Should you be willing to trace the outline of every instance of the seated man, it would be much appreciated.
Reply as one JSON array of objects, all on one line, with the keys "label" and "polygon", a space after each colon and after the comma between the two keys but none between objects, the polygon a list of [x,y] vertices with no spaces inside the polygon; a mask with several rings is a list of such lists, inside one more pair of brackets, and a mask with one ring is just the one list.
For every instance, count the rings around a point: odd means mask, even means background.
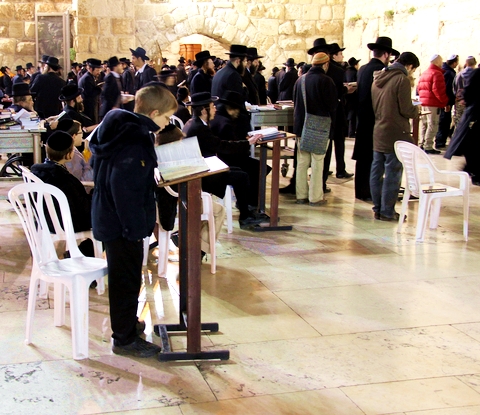
[{"label": "seated man", "polygon": [[30,112],[34,112],[34,102],[32,96],[32,94],[29,89],[29,85],[23,82],[19,82],[12,85],[12,90],[13,104],[8,109],[13,110],[17,113],[23,109]]},{"label": "seated man", "polygon": [[[210,128],[210,123],[215,117],[216,109],[213,103],[219,97],[211,97],[211,93],[206,92],[191,95],[191,102],[185,103],[192,106],[192,119],[188,121],[183,130],[184,134],[188,137],[197,136],[200,147],[203,157],[217,156],[218,153],[229,154],[241,153],[246,148],[258,141],[259,136],[253,136],[248,140],[232,141],[222,140],[214,134]],[[237,199],[237,205],[240,211],[239,223],[242,229],[247,229],[262,222],[266,218],[262,217],[257,217],[248,209],[248,202],[251,195],[250,181],[247,173],[236,167],[231,167],[230,171],[206,177],[202,179],[202,189],[223,199],[227,185],[232,185]]]}]

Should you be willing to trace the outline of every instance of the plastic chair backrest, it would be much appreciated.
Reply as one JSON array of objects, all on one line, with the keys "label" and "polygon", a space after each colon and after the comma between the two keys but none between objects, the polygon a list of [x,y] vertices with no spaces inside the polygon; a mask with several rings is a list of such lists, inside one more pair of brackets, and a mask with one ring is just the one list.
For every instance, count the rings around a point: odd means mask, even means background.
[{"label": "plastic chair backrest", "polygon": [[[431,184],[435,183],[435,171],[438,171],[431,161],[427,154],[421,149],[414,144],[402,141],[397,141],[395,144],[395,152],[397,157],[403,165],[407,182],[407,186],[413,196],[418,197],[422,184],[430,183]],[[423,181],[420,172],[422,169],[428,171],[429,181]]]},{"label": "plastic chair backrest", "polygon": [[170,116],[170,123],[175,125],[182,130],[183,130],[184,126],[184,122],[178,117],[174,115]]},{"label": "plastic chair backrest", "polygon": [[65,232],[66,248],[69,251],[72,258],[84,256],[77,247],[69,206],[65,194],[59,189],[54,186],[43,183],[24,183],[16,186],[9,191],[8,197],[16,212],[19,216],[34,259],[39,266],[58,260],[58,258],[45,215],[44,207],[47,205],[43,202],[49,197],[51,201],[57,200]]}]

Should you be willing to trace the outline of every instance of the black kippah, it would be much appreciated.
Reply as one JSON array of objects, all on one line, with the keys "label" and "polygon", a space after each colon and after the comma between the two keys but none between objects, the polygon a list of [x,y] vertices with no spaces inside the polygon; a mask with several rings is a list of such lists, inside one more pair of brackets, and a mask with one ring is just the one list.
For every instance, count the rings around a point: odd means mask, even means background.
[{"label": "black kippah", "polygon": [[67,133],[63,131],[54,131],[49,137],[47,141],[47,145],[53,150],[58,151],[64,151],[70,148],[73,142],[73,138]]},{"label": "black kippah", "polygon": [[74,124],[74,121],[71,119],[62,117],[62,118],[58,123],[56,130],[59,131],[65,131],[65,132],[71,129]]}]

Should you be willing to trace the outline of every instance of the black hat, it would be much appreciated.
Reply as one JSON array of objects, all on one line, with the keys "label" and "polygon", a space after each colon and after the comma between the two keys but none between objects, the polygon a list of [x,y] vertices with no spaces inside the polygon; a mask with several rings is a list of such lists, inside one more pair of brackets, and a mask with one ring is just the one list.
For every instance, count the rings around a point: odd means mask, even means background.
[{"label": "black hat", "polygon": [[165,78],[170,76],[174,76],[176,75],[176,71],[171,69],[163,69],[155,76],[160,79]]},{"label": "black hat", "polygon": [[89,66],[94,69],[97,68],[101,68],[102,66],[101,60],[93,58],[88,58],[86,62],[88,66]]},{"label": "black hat", "polygon": [[74,99],[78,96],[83,93],[83,88],[78,87],[75,83],[69,83],[61,89],[61,95],[59,96],[59,100],[62,101],[69,101]]},{"label": "black hat", "polygon": [[260,62],[257,71],[262,71],[266,69],[262,62]]},{"label": "black hat", "polygon": [[108,61],[107,60],[103,60],[105,61],[102,61],[102,65],[108,65]]},{"label": "black hat", "polygon": [[288,67],[294,67],[296,65],[294,61],[294,58],[288,58],[286,62],[282,65],[284,65]]},{"label": "black hat", "polygon": [[16,71],[20,71],[20,70],[24,69],[22,65],[17,65],[16,67]]},{"label": "black hat", "polygon": [[249,48],[247,48],[247,55],[248,55],[247,59],[249,60],[253,60],[263,58],[263,56],[259,56],[257,50],[257,48],[253,47]]},{"label": "black hat", "polygon": [[114,57],[109,58],[107,62],[107,66],[110,68],[113,68],[117,66],[121,63],[117,57],[116,56],[112,56]]},{"label": "black hat", "polygon": [[385,51],[392,54],[392,55],[399,56],[400,54],[398,51],[392,48],[392,39],[388,37],[377,37],[376,42],[367,44],[367,46],[370,50],[374,50],[376,49]]},{"label": "black hat", "polygon": [[333,43],[329,45],[329,53],[333,55],[333,54],[337,54],[337,53],[345,50],[345,48],[340,48],[338,44],[339,43]]},{"label": "black hat", "polygon": [[56,131],[64,131],[66,132],[71,129],[74,124],[74,120],[73,120],[69,118],[62,117],[60,121],[58,123],[56,129]]},{"label": "black hat", "polygon": [[[142,89],[146,87],[152,86],[161,87],[166,89],[169,90],[167,86],[164,82],[160,81],[149,81],[149,82],[141,86],[140,89]],[[158,78],[158,75],[157,76]]]},{"label": "black hat", "polygon": [[124,57],[123,57],[119,59],[120,62],[125,64],[129,66],[131,62],[130,61],[128,58]]},{"label": "black hat", "polygon": [[26,68],[27,70],[35,66],[30,62],[26,64]]},{"label": "black hat", "polygon": [[242,94],[238,93],[239,92],[228,90],[230,91],[226,91],[222,98],[219,99],[219,102],[238,108],[242,109],[245,105],[245,100]]},{"label": "black hat", "polygon": [[46,142],[47,146],[56,151],[64,151],[68,149],[72,146],[73,142],[73,137],[67,133],[63,131],[54,131],[49,137]]},{"label": "black hat", "polygon": [[47,61],[49,57],[48,55],[42,55],[41,60],[38,62],[43,63],[45,64]]},{"label": "black hat", "polygon": [[198,67],[201,67],[204,61],[205,61],[208,59],[212,59],[212,61],[215,60],[216,57],[209,54],[211,53],[207,50],[199,52],[195,55],[195,59],[197,59],[192,64]]},{"label": "black hat", "polygon": [[353,67],[359,63],[361,59],[357,60],[355,57],[351,57],[348,61],[349,66]]},{"label": "black hat", "polygon": [[162,58],[162,62],[167,62],[168,60],[168,58],[164,58],[166,57]]},{"label": "black hat", "polygon": [[185,103],[185,105],[194,106],[198,106],[207,104],[211,102],[214,102],[218,100],[218,96],[213,96],[208,92],[199,92],[201,93],[196,93],[191,95],[191,101]]},{"label": "black hat", "polygon": [[59,66],[59,62],[58,58],[50,56],[49,56],[46,62],[45,62],[48,66],[54,70],[57,70],[61,68],[60,64]]},{"label": "black hat", "polygon": [[231,55],[229,56],[231,57],[247,57],[247,47],[243,45],[231,45],[230,47],[230,51],[225,54]]},{"label": "black hat", "polygon": [[329,46],[326,42],[324,38],[317,38],[314,42],[314,43],[312,48],[308,50],[308,55],[313,55],[318,52],[324,52],[329,53]]},{"label": "black hat", "polygon": [[145,49],[141,48],[142,47],[138,47],[134,50],[130,48],[132,55],[138,58],[142,58],[142,60],[147,61],[151,59],[147,56],[146,57],[146,53]]},{"label": "black hat", "polygon": [[178,62],[183,63],[185,62],[185,59],[182,55],[178,60]]},{"label": "black hat", "polygon": [[24,82],[17,82],[12,85],[12,92],[11,96],[21,96],[34,95],[34,94],[30,92],[29,88],[29,84],[28,84]]},{"label": "black hat", "polygon": [[182,86],[178,88],[176,95],[177,99],[182,101],[188,97],[189,95],[188,87]]}]

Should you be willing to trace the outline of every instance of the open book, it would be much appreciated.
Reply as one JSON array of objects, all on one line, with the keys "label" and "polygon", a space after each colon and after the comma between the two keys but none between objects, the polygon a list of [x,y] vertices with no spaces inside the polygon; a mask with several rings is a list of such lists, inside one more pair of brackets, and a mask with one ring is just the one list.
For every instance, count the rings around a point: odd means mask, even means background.
[{"label": "open book", "polygon": [[208,171],[209,167],[202,156],[196,136],[161,145],[155,148],[158,164],[158,182],[163,183],[191,175],[203,172]]},{"label": "open book", "polygon": [[261,142],[275,139],[279,138],[286,137],[286,133],[282,131],[280,131],[275,127],[271,127],[263,129],[259,130],[256,130],[248,132],[248,136],[253,136],[257,134],[261,134],[263,136],[261,140],[258,140]]}]

